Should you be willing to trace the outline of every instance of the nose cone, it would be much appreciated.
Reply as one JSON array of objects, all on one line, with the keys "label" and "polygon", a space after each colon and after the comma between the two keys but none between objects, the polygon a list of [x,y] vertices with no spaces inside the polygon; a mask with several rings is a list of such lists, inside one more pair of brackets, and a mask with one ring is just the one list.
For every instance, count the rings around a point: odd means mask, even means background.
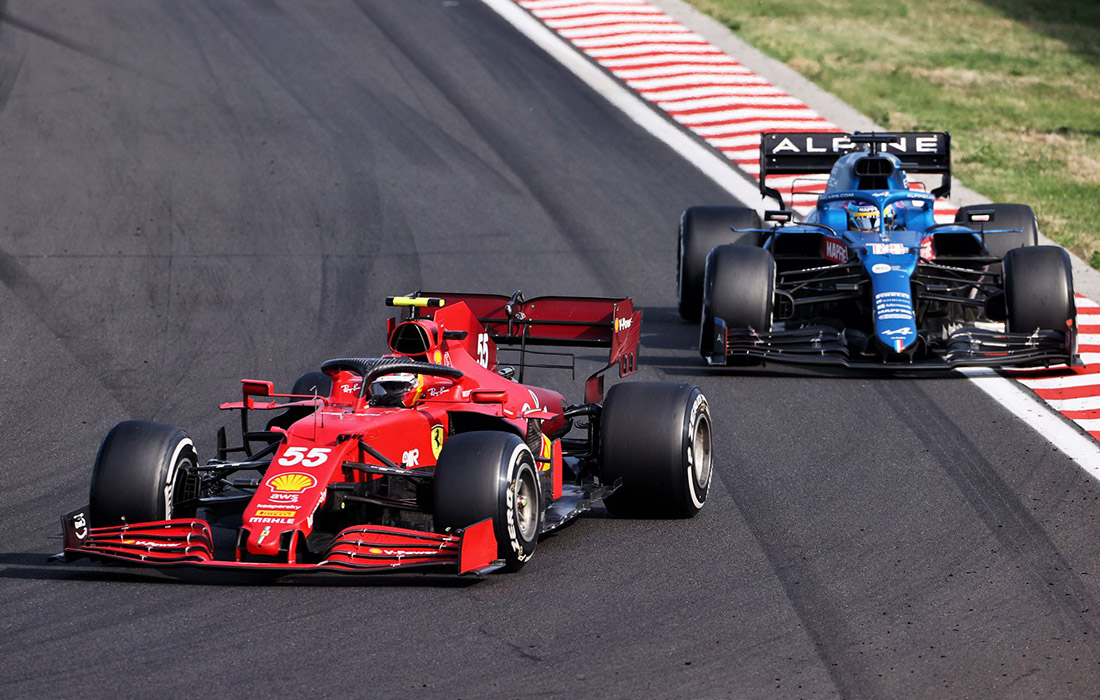
[{"label": "nose cone", "polygon": [[871,276],[873,295],[873,314],[875,334],[887,358],[893,355],[911,355],[918,338],[910,281],[911,271],[909,265],[895,265],[894,256],[875,257],[868,260],[867,269]]},{"label": "nose cone", "polygon": [[272,526],[266,525],[255,527],[248,531],[248,538],[246,542],[246,550],[249,555],[274,558],[279,554],[280,537],[282,530],[277,534],[272,532]]},{"label": "nose cone", "polygon": [[282,543],[289,540],[283,533],[298,531],[308,534],[312,515],[324,499],[325,485],[320,477],[305,470],[289,470],[272,474],[269,469],[269,475],[260,485],[255,495],[243,515],[243,527],[248,531],[248,538],[244,545],[247,555],[252,556],[279,558]]}]

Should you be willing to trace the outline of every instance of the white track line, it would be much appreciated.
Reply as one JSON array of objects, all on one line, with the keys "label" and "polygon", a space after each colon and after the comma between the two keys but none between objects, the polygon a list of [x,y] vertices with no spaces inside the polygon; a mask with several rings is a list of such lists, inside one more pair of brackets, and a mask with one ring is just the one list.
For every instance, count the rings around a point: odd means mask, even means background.
[{"label": "white track line", "polygon": [[[1052,411],[1050,407],[1018,384],[997,374],[991,369],[966,368],[959,371],[989,396],[1038,432],[1094,478],[1100,480],[1100,443],[1090,437],[1083,435],[1059,414]],[[1095,430],[1097,421],[1079,421],[1081,428]]]},{"label": "white track line", "polygon": [[[511,0],[481,0],[527,37],[561,63],[576,76],[659,140],[675,150],[738,200],[746,204],[758,201],[757,212],[774,205],[770,200],[762,203],[757,186],[737,173],[735,166],[751,174],[756,171],[751,164],[738,164],[722,158],[693,139],[653,110],[645,101],[601,70],[568,42]],[[1033,428],[1093,477],[1100,480],[1100,442],[1083,434],[1063,417],[1016,381],[1005,378],[989,369],[960,369],[961,373],[994,400]],[[646,78],[669,74],[677,75],[696,67],[671,64],[668,68],[671,73],[654,72],[650,67],[643,71]],[[1077,425],[1086,430],[1100,430],[1100,420],[1078,420]],[[566,7],[572,3],[550,0],[539,4],[548,7]],[[1086,313],[1097,304],[1078,298],[1078,306]],[[1100,362],[1100,354],[1082,353],[1083,362]],[[731,63],[732,59],[723,55],[706,59],[718,63]],[[654,14],[645,5],[635,4],[635,11],[640,14]],[[621,5],[609,5],[610,11],[623,13],[629,10]],[[824,120],[807,108],[805,112],[813,115],[817,129]],[[744,110],[744,116],[755,116],[755,110]],[[746,71],[737,65],[736,73],[744,75]],[[645,64],[652,59],[636,59]],[[800,124],[791,128],[808,128]],[[954,212],[944,206],[944,212]],[[562,14],[571,14],[566,8]]]}]

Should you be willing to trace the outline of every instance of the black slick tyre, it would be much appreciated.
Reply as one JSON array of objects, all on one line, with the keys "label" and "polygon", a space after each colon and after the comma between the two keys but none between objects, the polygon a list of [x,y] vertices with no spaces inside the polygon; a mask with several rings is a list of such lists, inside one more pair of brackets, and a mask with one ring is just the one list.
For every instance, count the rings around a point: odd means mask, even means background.
[{"label": "black slick tyre", "polygon": [[1011,332],[1031,332],[1037,330],[1067,331],[1067,325],[1076,315],[1071,265],[1068,253],[1062,248],[1055,246],[1037,246],[1009,250],[1003,259],[1006,315],[1006,329]]},{"label": "black slick tyre", "polygon": [[331,393],[332,387],[332,377],[321,371],[311,371],[300,375],[294,384],[290,393],[295,395],[328,397]]},{"label": "black slick tyre", "polygon": [[[979,232],[984,228],[994,231],[1001,230],[1001,233],[989,233],[984,236],[986,247],[990,255],[1003,258],[1008,251],[1020,247],[1038,246],[1038,229],[1036,217],[1031,207],[1023,204],[996,203],[985,205],[969,205],[960,208],[956,214],[955,221]],[[994,215],[993,221],[986,224],[968,221],[972,211],[992,211]]]},{"label": "black slick tyre", "polygon": [[187,473],[197,462],[194,446],[186,432],[174,426],[148,421],[125,421],[114,426],[103,440],[94,464],[90,492],[90,509],[93,524],[98,527],[116,525],[122,522],[137,523],[191,517],[195,514],[199,488],[199,476]]},{"label": "black slick tyre", "polygon": [[659,382],[631,382],[612,386],[605,399],[600,416],[600,480],[609,485],[621,480],[619,488],[603,501],[612,515],[632,517],[692,517],[704,506],[712,479],[711,419],[706,399],[699,388],[687,383]]},{"label": "black slick tyre", "polygon": [[[728,329],[751,329],[759,333],[770,333],[772,325],[776,269],[775,261],[769,250],[744,246],[724,245],[714,249],[707,258],[704,287],[700,350],[705,356],[712,348],[714,335],[714,319],[721,319]],[[732,363],[751,364],[760,361],[744,358],[730,358]]]},{"label": "black slick tyre", "polygon": [[678,240],[677,291],[679,313],[684,320],[695,322],[699,320],[702,306],[703,285],[707,255],[717,246],[727,244],[760,246],[761,234],[757,231],[736,232],[732,229],[762,229],[760,216],[753,210],[746,207],[716,206],[695,206],[685,210],[681,217]]},{"label": "black slick tyre", "polygon": [[[309,396],[330,397],[332,390],[332,378],[321,371],[312,371],[300,374],[289,393],[300,396]],[[288,429],[295,422],[311,414],[315,409],[308,406],[294,406],[284,411],[270,420],[267,425],[267,430],[270,431],[274,428]]]},{"label": "black slick tyre", "polygon": [[522,567],[533,555],[541,531],[543,507],[536,464],[531,450],[518,435],[496,431],[478,431],[454,435],[447,440],[437,463],[433,485],[433,514],[436,530],[463,528],[491,517],[498,546],[498,557],[504,561],[506,570],[515,571]]}]

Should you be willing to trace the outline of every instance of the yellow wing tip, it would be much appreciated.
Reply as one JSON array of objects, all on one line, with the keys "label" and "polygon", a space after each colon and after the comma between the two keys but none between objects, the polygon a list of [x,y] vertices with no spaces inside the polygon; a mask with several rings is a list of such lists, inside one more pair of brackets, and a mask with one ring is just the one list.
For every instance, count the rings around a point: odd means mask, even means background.
[{"label": "yellow wing tip", "polygon": [[441,307],[445,305],[445,299],[432,297],[391,296],[386,299],[386,306],[403,307],[417,307],[421,308],[430,307]]}]

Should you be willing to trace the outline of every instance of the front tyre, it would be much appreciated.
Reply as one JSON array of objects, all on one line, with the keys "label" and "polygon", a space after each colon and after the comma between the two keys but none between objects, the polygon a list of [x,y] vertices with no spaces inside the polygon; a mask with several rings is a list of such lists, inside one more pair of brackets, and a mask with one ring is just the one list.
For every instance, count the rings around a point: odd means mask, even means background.
[{"label": "front tyre", "polygon": [[[752,330],[760,334],[771,333],[773,321],[776,272],[776,261],[769,250],[731,245],[723,245],[714,249],[707,257],[705,273],[702,319],[700,331],[700,353],[706,358],[713,349],[715,319],[721,319],[729,330]],[[762,363],[758,358],[739,357],[726,360],[730,364],[751,365]]]},{"label": "front tyre", "polygon": [[157,521],[195,516],[201,479],[190,471],[198,464],[194,446],[186,432],[174,426],[148,421],[125,421],[113,427],[102,442],[93,469],[90,494],[90,509],[93,522],[97,527],[116,525],[122,522],[133,523]]},{"label": "front tyre", "polygon": [[1056,246],[1035,246],[1009,250],[1003,259],[1007,331],[1028,333],[1037,330],[1052,330],[1066,332],[1076,316],[1076,310],[1070,258],[1065,250]]},{"label": "front tyre", "polygon": [[677,294],[679,313],[684,320],[694,322],[699,320],[702,307],[704,276],[707,256],[715,247],[725,244],[760,246],[761,234],[758,230],[738,231],[734,229],[761,229],[762,223],[755,210],[745,207],[719,206],[694,206],[685,210],[681,217],[678,239]]},{"label": "front tyre", "polygon": [[606,396],[600,418],[600,480],[608,485],[622,479],[620,487],[604,501],[607,511],[616,516],[685,518],[694,516],[705,504],[712,476],[711,418],[707,401],[699,388],[691,384],[667,382],[633,382],[614,385]]},{"label": "front tyre", "polygon": [[498,557],[504,560],[506,570],[515,571],[522,567],[533,555],[541,531],[543,506],[535,460],[530,448],[515,434],[493,431],[477,431],[451,436],[445,444],[437,464],[433,484],[433,512],[436,529],[464,528],[488,518],[492,519],[498,550]]}]

